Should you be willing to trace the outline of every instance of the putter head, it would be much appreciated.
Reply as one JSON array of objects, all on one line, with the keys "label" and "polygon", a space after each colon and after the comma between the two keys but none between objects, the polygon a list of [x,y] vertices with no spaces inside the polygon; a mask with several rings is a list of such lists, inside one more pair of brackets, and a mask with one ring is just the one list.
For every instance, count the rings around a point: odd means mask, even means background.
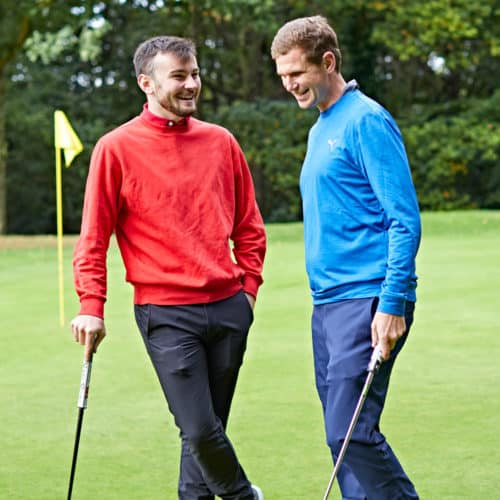
[{"label": "putter head", "polygon": [[383,361],[381,348],[379,344],[377,344],[372,353],[367,369],[368,372],[372,372],[375,373],[379,368]]}]

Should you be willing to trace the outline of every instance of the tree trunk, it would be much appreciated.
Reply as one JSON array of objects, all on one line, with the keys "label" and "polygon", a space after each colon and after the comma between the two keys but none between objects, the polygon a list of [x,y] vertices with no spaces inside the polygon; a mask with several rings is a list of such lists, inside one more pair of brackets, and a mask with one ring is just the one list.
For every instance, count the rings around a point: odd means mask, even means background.
[{"label": "tree trunk", "polygon": [[7,233],[7,205],[6,201],[7,187],[7,147],[5,131],[5,92],[6,88],[5,75],[5,71],[0,71],[0,235]]},{"label": "tree trunk", "polygon": [[[2,23],[9,23],[10,29],[4,37],[0,52],[0,235],[6,234],[7,230],[7,154],[6,125],[5,106],[6,100],[7,72],[6,68],[9,62],[13,60],[17,54],[21,51],[25,41],[31,32],[32,29],[30,17],[24,12],[22,6],[20,12],[16,9],[5,6],[10,15],[10,19],[6,17],[2,11]],[[49,7],[52,1],[48,1],[46,6]],[[7,30],[3,24],[0,29]]]}]

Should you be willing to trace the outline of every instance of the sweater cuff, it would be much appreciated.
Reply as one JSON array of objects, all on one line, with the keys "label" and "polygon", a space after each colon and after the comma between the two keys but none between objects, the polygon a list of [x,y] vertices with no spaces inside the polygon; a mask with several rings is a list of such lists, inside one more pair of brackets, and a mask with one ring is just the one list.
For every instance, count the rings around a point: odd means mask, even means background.
[{"label": "sweater cuff", "polygon": [[104,301],[100,299],[94,298],[87,298],[81,300],[80,309],[79,315],[89,315],[98,317],[102,319],[104,318]]},{"label": "sweater cuff", "polygon": [[259,277],[249,276],[251,275],[246,274],[243,280],[243,288],[244,292],[248,293],[252,296],[257,297],[258,287],[262,284],[262,280],[259,275]]},{"label": "sweater cuff", "polygon": [[406,307],[406,300],[403,296],[391,294],[382,294],[379,299],[379,303],[377,309],[378,312],[380,312],[397,316],[404,316]]}]

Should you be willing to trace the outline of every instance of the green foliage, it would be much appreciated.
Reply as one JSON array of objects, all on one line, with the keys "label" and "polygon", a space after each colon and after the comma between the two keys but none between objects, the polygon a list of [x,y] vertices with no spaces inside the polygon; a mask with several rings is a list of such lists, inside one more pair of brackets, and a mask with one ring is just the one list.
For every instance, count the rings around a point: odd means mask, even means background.
[{"label": "green foliage", "polygon": [[450,209],[460,207],[475,207],[496,208],[500,207],[500,91],[498,91],[489,99],[467,99],[439,109],[434,117],[424,116],[417,120],[413,120],[411,125],[402,127],[421,207],[425,209]]},{"label": "green foliage", "polygon": [[[9,208],[8,232],[22,234],[55,233],[56,211],[54,130],[53,113],[57,108],[65,111],[84,145],[84,150],[73,162],[70,169],[62,168],[64,232],[79,233],[85,181],[92,147],[99,136],[128,117],[113,110],[114,106],[108,107],[112,102],[119,102],[120,92],[114,92],[112,97],[105,86],[97,89],[77,87],[78,91],[71,93],[58,91],[67,86],[72,74],[78,72],[79,62],[69,63],[54,70],[54,66],[40,66],[37,72],[25,72],[24,68],[29,64],[29,60],[20,58],[16,73],[15,92],[11,92],[10,98],[6,104],[7,136],[9,148],[8,167],[7,204]],[[96,114],[93,107],[99,108],[103,111]]]},{"label": "green foliage", "polygon": [[258,100],[254,102],[238,102],[230,106],[221,107],[213,119],[230,129],[238,139],[244,151],[254,178],[258,200],[265,220],[270,221],[287,221],[298,220],[301,214],[298,182],[300,170],[305,151],[308,130],[317,116],[315,112],[305,112],[299,109],[295,102]]},{"label": "green foliage", "polygon": [[71,47],[77,44],[77,38],[74,34],[73,30],[68,26],[65,26],[55,33],[40,33],[39,31],[35,31],[25,43],[25,50],[31,62],[36,62],[39,57],[45,65],[54,60],[70,47]]},{"label": "green foliage", "polygon": [[[307,132],[317,113],[301,111],[283,89],[268,51],[276,30],[288,19],[319,13],[329,18],[338,34],[343,54],[343,72],[345,79],[356,78],[363,91],[386,106],[397,119],[405,137],[419,197],[423,208],[500,207],[498,155],[499,105],[495,75],[500,72],[498,21],[500,10],[492,0],[477,2],[437,0],[331,0],[264,0],[181,0],[171,1],[149,0],[2,0],[0,10],[0,233],[2,229],[2,196],[7,178],[8,231],[18,233],[55,232],[53,125],[53,110],[64,109],[84,143],[85,150],[63,174],[65,231],[78,232],[82,198],[90,150],[100,135],[140,112],[144,97],[137,87],[131,61],[136,45],[146,38],[163,33],[190,37],[197,43],[203,86],[199,117],[220,123],[229,128],[241,142],[254,176],[258,198],[267,221],[301,219],[298,178],[306,143]],[[23,40],[32,32],[28,53],[19,53]],[[3,135],[3,109],[7,126]],[[2,160],[7,150],[7,168]],[[27,58],[37,56],[36,63]]]},{"label": "green foliage", "polygon": [[42,33],[36,30],[32,34],[26,41],[24,47],[27,55],[31,62],[36,62],[39,58],[45,65],[55,60],[74,46],[78,46],[81,60],[85,62],[91,61],[95,61],[101,53],[102,47],[102,39],[107,32],[111,29],[111,25],[104,20],[94,27],[87,25],[81,30],[79,36],[75,35],[75,31],[71,26],[66,25],[56,32],[48,32]]},{"label": "green foliage", "polygon": [[[22,120],[9,130],[17,135],[9,141],[13,151],[9,156],[9,169],[7,199],[9,210],[8,231],[22,234],[54,233],[56,216],[55,173],[55,159],[53,145],[53,134],[52,129],[46,127],[46,123],[52,119],[52,111],[41,109],[31,112],[29,120]],[[75,187],[74,176],[85,175],[86,169],[82,171],[82,157],[78,157],[74,162],[71,169],[63,170],[63,193],[65,229],[77,229],[79,225],[79,219],[81,215],[81,206],[76,211],[69,207],[77,202],[81,205],[82,201],[83,178]],[[21,153],[23,148],[18,146],[20,142],[31,144],[31,151]],[[88,155],[84,154],[84,158],[88,159]],[[78,128],[78,123],[74,125]]]},{"label": "green foliage", "polygon": [[497,87],[497,83],[491,75],[500,73],[500,37],[498,27],[500,20],[500,9],[495,1],[478,2],[438,0],[391,0],[387,1],[333,0],[331,5],[337,9],[331,19],[336,27],[344,54],[346,73],[355,76],[367,93],[383,103],[397,116],[406,112],[416,103],[428,105],[471,96],[489,97]]},{"label": "green foliage", "polygon": [[[377,0],[370,2],[373,9],[383,14],[383,21],[374,28],[373,37],[374,42],[383,43],[390,48],[403,62],[415,57],[427,61],[431,53],[435,53],[446,58],[446,66],[452,70],[460,68],[465,69],[472,64],[478,64],[482,55],[495,55],[499,40],[498,32],[488,29],[497,21],[500,14],[491,2],[471,2],[467,0],[457,0],[453,2],[446,0],[432,0],[424,2],[417,0],[393,0],[384,2]],[[474,43],[481,37],[482,45]],[[472,45],[476,50],[472,51]]]}]

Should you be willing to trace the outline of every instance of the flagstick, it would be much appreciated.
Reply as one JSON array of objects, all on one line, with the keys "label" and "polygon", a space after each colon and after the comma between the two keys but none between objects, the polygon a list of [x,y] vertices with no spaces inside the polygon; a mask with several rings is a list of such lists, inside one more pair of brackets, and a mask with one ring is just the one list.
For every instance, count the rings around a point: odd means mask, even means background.
[{"label": "flagstick", "polygon": [[80,140],[63,111],[59,110],[54,110],[54,142],[56,154],[56,186],[57,220],[58,253],[59,269],[59,301],[60,323],[62,327],[64,324],[64,291],[63,268],[63,214],[62,191],[61,152],[64,151],[65,163],[66,167],[69,167],[73,159],[77,155],[83,150],[83,146]]},{"label": "flagstick", "polygon": [[56,148],[56,194],[57,216],[57,236],[58,246],[59,290],[59,311],[60,325],[64,326],[65,319],[64,310],[64,290],[63,267],[63,218],[62,213],[63,209],[62,204],[62,185],[61,162],[61,148]]}]

